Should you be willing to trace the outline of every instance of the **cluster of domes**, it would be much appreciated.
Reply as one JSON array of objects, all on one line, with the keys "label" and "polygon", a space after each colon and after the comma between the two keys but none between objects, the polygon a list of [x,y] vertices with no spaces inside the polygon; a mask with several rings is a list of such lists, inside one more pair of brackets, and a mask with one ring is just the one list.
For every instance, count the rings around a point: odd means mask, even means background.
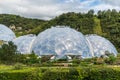
[{"label": "cluster of domes", "polygon": [[106,51],[115,55],[115,56],[117,55],[117,51],[113,44],[108,40],[104,38],[97,35],[87,35],[85,36],[81,33],[75,30],[68,27],[60,26],[50,28],[42,32],[37,36],[33,35],[32,34],[28,35],[21,36],[17,38],[15,38],[15,34],[8,28],[2,25],[0,25],[0,40],[11,41],[12,41],[17,45],[18,49],[22,54],[31,53],[32,51],[38,55],[41,56],[45,55],[49,55],[58,56],[56,57],[60,58],[66,55],[79,55],[84,58],[99,57],[102,55],[104,55]]}]

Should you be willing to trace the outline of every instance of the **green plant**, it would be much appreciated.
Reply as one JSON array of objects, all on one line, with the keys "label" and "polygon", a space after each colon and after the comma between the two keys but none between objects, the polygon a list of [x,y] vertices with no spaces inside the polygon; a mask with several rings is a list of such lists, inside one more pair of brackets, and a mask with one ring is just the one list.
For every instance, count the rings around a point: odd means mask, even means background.
[{"label": "green plant", "polygon": [[108,58],[105,59],[105,62],[108,64],[112,64],[116,61],[116,57],[113,55],[109,55]]},{"label": "green plant", "polygon": [[17,46],[15,45],[14,44],[14,43],[10,41],[10,42],[3,44],[0,48],[0,58],[1,62],[8,64],[11,64],[17,62],[17,54],[19,54],[17,50]]},{"label": "green plant", "polygon": [[15,64],[13,69],[18,70],[25,68],[24,67],[24,65],[20,63],[17,63]]}]

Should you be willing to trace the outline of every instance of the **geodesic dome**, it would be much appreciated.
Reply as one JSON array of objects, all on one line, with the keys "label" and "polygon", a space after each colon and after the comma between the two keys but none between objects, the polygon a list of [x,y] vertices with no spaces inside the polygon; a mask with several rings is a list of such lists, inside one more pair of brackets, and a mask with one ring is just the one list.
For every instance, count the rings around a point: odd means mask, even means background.
[{"label": "geodesic dome", "polygon": [[101,55],[105,55],[105,52],[108,51],[110,53],[115,54],[113,55],[117,56],[117,51],[113,44],[108,40],[100,36],[96,35],[92,35],[94,34],[90,35],[86,35],[86,40],[87,38],[88,42],[90,42],[89,46],[90,44],[90,49],[91,51],[94,55],[94,57],[100,57]]},{"label": "geodesic dome", "polygon": [[32,50],[37,54],[41,56],[42,55],[56,55],[60,57],[66,55],[81,55],[83,57],[92,57],[92,54],[90,54],[89,46],[88,48],[87,42],[83,34],[79,32],[78,32],[75,30],[68,27],[60,26],[56,26],[58,27],[53,27],[42,32],[41,32],[35,40],[33,44]]},{"label": "geodesic dome", "polygon": [[0,40],[7,41],[11,41],[16,37],[13,31],[4,25],[0,24]]},{"label": "geodesic dome", "polygon": [[33,41],[35,40],[36,36],[32,34],[27,35],[21,36],[13,40],[13,43],[17,46],[17,50],[23,54],[31,53],[31,49]]}]

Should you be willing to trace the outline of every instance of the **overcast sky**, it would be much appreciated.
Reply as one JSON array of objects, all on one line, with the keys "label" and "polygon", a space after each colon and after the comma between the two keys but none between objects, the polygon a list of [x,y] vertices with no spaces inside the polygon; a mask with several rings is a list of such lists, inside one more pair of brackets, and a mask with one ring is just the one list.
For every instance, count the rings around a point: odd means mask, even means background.
[{"label": "overcast sky", "polygon": [[86,12],[91,9],[93,9],[97,12],[98,10],[115,9],[119,11],[120,9],[120,0],[0,0],[0,14],[6,13],[7,14],[15,14],[20,15],[25,17],[34,18],[42,19],[47,20],[54,18],[54,17],[59,15],[63,13],[70,12]]}]

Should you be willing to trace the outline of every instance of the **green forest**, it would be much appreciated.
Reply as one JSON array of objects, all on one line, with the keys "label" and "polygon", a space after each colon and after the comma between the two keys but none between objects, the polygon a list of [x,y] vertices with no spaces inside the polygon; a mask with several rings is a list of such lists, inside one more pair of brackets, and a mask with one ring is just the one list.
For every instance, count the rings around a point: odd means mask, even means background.
[{"label": "green forest", "polygon": [[56,16],[56,17],[52,19],[47,21],[38,19],[34,19],[22,17],[17,15],[9,14],[0,14],[0,24],[3,24],[9,27],[11,26],[15,26],[15,29],[13,31],[17,34],[15,35],[19,36],[27,34],[38,34],[43,31],[51,27],[52,26],[60,25],[69,26],[74,29],[83,33],[84,34],[97,34],[106,38],[112,42],[115,46],[117,49],[119,53],[120,49],[120,17],[120,11],[118,12],[117,10],[113,9],[112,10],[108,9],[108,10],[101,11],[101,10],[96,13],[95,12],[94,10],[90,10],[86,13],[78,13],[70,12],[61,14],[63,15]]}]

